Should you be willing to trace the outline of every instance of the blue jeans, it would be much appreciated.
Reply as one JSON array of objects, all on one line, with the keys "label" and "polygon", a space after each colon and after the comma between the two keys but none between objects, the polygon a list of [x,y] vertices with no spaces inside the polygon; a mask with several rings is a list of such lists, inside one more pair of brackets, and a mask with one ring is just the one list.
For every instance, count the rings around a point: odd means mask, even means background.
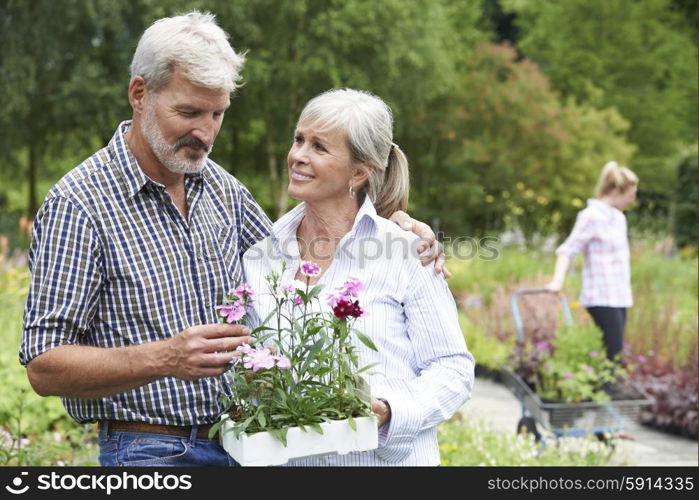
[{"label": "blue jeans", "polygon": [[101,466],[171,467],[182,466],[240,466],[237,462],[226,453],[217,440],[197,439],[197,426],[193,427],[192,432],[189,438],[151,433],[125,432],[121,431],[111,432],[107,424],[100,429],[99,440],[100,451],[99,460]]}]

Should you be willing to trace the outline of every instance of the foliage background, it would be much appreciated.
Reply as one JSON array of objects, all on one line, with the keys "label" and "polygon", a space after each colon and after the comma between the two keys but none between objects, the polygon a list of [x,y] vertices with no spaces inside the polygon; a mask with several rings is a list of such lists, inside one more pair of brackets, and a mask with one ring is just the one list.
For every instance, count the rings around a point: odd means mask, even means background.
[{"label": "foliage background", "polygon": [[[549,250],[566,231],[590,195],[603,162],[613,159],[630,166],[641,178],[638,207],[628,213],[632,237],[645,245],[632,256],[637,306],[630,317],[629,338],[637,352],[653,360],[643,373],[659,380],[676,369],[687,371],[696,385],[697,289],[697,8],[695,0],[566,0],[546,2],[531,0],[0,0],[0,259],[0,335],[6,347],[0,355],[0,366],[7,382],[0,389],[0,464],[95,463],[87,431],[69,420],[57,398],[39,398],[31,390],[16,357],[27,278],[23,254],[28,244],[30,222],[46,192],[60,177],[107,142],[120,121],[131,118],[126,94],[131,56],[142,31],[156,19],[195,8],[214,12],[237,50],[248,51],[243,87],[235,94],[212,158],[243,181],[273,219],[292,205],[285,191],[285,159],[297,116],[307,99],[331,87],[347,86],[373,91],[388,102],[395,114],[395,140],[411,159],[411,214],[451,238],[514,235],[525,247],[500,253],[495,263],[478,259],[455,261],[450,286],[459,297],[463,330],[479,362],[493,367],[507,354],[512,331],[507,299],[515,288],[543,283],[553,264]],[[444,454],[448,464],[488,463],[485,455],[455,456],[468,447],[468,428],[443,427]],[[575,296],[579,286],[579,266],[567,283],[568,295]],[[506,442],[497,464],[513,459]],[[483,435],[486,442],[501,442],[497,436]],[[669,383],[666,394],[678,393]],[[542,464],[562,463],[555,457]]]},{"label": "foliage background", "polygon": [[0,3],[0,89],[4,99],[0,120],[0,230],[10,228],[21,214],[31,219],[47,190],[67,171],[107,141],[120,120],[131,118],[126,97],[129,60],[141,33],[154,19],[195,8],[215,12],[236,49],[246,51],[245,84],[235,95],[212,157],[248,185],[273,219],[291,206],[285,190],[285,159],[296,118],[307,99],[331,87],[350,86],[375,92],[392,106],[396,121],[396,141],[406,151],[412,166],[412,214],[451,235],[498,233],[504,229],[521,228],[528,240],[538,233],[565,232],[591,191],[602,164],[610,158],[629,165],[641,175],[641,211],[665,229],[697,232],[690,223],[674,221],[674,213],[685,218],[678,175],[696,177],[697,107],[697,4],[688,0],[565,0],[557,3],[528,0],[299,0],[290,3],[276,0],[89,0],[6,0]]}]

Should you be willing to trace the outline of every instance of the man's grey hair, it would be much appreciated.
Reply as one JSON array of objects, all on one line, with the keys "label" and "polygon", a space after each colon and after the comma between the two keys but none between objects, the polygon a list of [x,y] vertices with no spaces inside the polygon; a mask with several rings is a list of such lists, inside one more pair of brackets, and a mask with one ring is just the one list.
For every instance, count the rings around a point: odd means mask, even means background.
[{"label": "man's grey hair", "polygon": [[136,49],[131,65],[131,78],[142,75],[149,90],[156,92],[168,83],[176,68],[193,84],[212,89],[222,90],[231,93],[236,89],[241,78],[240,74],[245,60],[244,54],[236,53],[228,41],[228,34],[217,25],[213,13],[193,11],[186,14],[160,19],[153,23],[143,34]]}]

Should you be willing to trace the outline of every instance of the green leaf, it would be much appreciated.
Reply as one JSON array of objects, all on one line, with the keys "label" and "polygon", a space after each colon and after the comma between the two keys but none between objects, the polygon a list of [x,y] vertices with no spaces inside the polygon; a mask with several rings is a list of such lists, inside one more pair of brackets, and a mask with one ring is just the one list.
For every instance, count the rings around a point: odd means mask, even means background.
[{"label": "green leaf", "polygon": [[318,433],[322,435],[324,434],[322,427],[317,423],[311,423],[310,426]]},{"label": "green leaf", "polygon": [[259,326],[252,330],[251,335],[254,336],[258,333],[264,331],[275,331],[273,328],[265,326]]},{"label": "green leaf", "polygon": [[322,349],[326,341],[322,338],[316,341],[307,354],[301,369],[301,372],[304,373],[306,372],[311,363],[315,362],[315,361]]},{"label": "green leaf", "polygon": [[353,330],[359,340],[366,346],[370,349],[374,351],[378,351],[378,349],[371,339],[365,334],[357,330]]},{"label": "green leaf", "polygon": [[352,416],[350,415],[348,415],[347,420],[349,425],[353,431],[355,431],[357,430],[357,426],[356,422]]},{"label": "green leaf", "polygon": [[313,299],[318,296],[325,286],[325,285],[321,284],[317,284],[310,290],[307,296],[307,300],[309,301]]},{"label": "green leaf", "polygon": [[372,363],[364,366],[356,371],[355,373],[358,374],[365,372],[375,367],[380,365],[380,363],[376,362],[377,363]]},{"label": "green leaf", "polygon": [[221,420],[220,420],[214,424],[212,426],[208,434],[209,439],[212,439],[214,435],[218,432],[221,426],[223,425],[224,421],[222,418]]},{"label": "green leaf", "polygon": [[288,428],[284,427],[279,429],[273,428],[268,430],[269,433],[280,442],[283,446],[287,447],[287,438]]}]

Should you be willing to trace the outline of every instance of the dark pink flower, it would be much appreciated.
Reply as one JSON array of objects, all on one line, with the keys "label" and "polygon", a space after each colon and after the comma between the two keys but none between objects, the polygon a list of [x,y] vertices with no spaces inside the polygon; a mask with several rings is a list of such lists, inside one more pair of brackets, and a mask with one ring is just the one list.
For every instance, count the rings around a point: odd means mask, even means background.
[{"label": "dark pink flower", "polygon": [[364,315],[364,311],[359,305],[359,301],[357,300],[353,302],[344,298],[339,300],[333,309],[333,312],[336,317],[340,319],[345,319],[348,317],[353,317],[358,318]]}]

